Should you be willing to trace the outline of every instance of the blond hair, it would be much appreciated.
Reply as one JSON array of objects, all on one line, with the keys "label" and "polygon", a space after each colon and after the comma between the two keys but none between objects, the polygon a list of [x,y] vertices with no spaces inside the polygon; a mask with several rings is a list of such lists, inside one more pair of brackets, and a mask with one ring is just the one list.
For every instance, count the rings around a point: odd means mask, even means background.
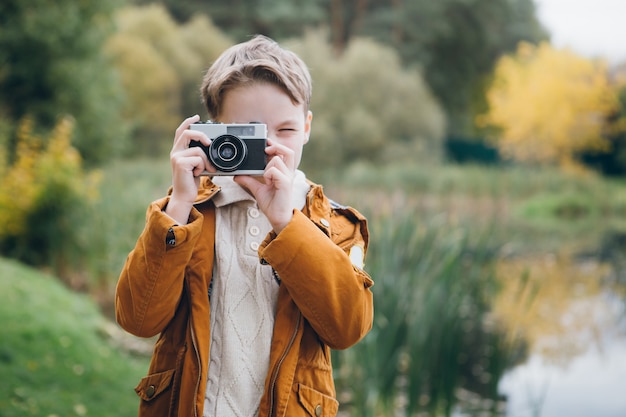
[{"label": "blond hair", "polygon": [[211,118],[217,118],[221,115],[223,98],[226,92],[238,87],[253,85],[257,83],[268,83],[276,85],[288,95],[294,104],[302,104],[306,112],[309,107],[312,90],[312,83],[309,71],[305,63],[293,52],[283,48],[270,38],[261,35],[257,35],[248,41],[230,47],[211,65],[204,76],[201,88],[202,100]]}]

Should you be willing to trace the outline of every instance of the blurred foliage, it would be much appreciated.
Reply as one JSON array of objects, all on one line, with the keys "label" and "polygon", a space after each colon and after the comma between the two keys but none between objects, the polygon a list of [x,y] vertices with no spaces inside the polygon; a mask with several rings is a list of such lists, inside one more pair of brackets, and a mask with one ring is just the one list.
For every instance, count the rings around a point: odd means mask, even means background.
[{"label": "blurred foliage", "polygon": [[174,21],[164,7],[157,5],[142,7],[124,7],[116,13],[117,31],[107,42],[106,49],[111,56],[120,75],[127,97],[123,112],[126,119],[132,123],[132,133],[133,141],[131,153],[147,155],[161,154],[170,148],[174,130],[184,118],[196,113],[200,115],[203,109],[200,102],[199,87],[204,71],[231,42],[216,28],[206,16],[199,15],[182,26]]},{"label": "blurred foliage", "polygon": [[[242,0],[235,2],[224,0],[161,0],[181,23],[201,13],[206,13],[223,30],[239,42],[259,32],[278,39],[301,36],[307,29],[324,27],[329,29],[328,38],[335,51],[340,53],[349,47],[350,41],[358,36],[372,38],[397,50],[405,66],[422,68],[425,79],[449,116],[449,131],[456,134],[472,134],[473,116],[484,108],[484,86],[496,60],[501,54],[513,51],[520,40],[537,42],[546,38],[546,32],[537,21],[534,0],[416,0],[406,1],[360,0],[356,1],[338,0]],[[138,4],[154,3],[154,0],[133,0]]]},{"label": "blurred foliage", "polygon": [[167,158],[135,158],[115,161],[103,169],[101,182],[98,188],[100,196],[97,209],[89,212],[88,220],[75,224],[76,230],[88,251],[84,256],[86,285],[107,311],[111,311],[113,305],[115,285],[124,262],[144,227],[147,203],[163,196],[171,181],[171,167]]},{"label": "blurred foliage", "polygon": [[[118,111],[121,91],[106,55],[101,53],[101,48],[106,38],[112,30],[111,16],[120,1],[30,0],[3,0],[0,4],[0,117],[7,119],[16,125],[17,121],[28,115],[43,129],[51,129],[59,117],[70,116],[76,120],[73,142],[87,163],[100,163],[119,153],[124,145],[124,126]],[[10,155],[15,148],[16,136],[11,136],[8,146]]]},{"label": "blurred foliage", "polygon": [[[606,133],[606,138],[609,143],[610,151],[606,152],[590,150],[586,150],[580,153],[580,159],[584,164],[593,168],[604,175],[613,177],[622,176],[626,176],[626,129],[613,129],[613,131]],[[607,124],[614,123],[619,120],[626,120],[626,66],[618,76],[612,77],[619,88],[618,93],[620,104],[618,111],[608,117]]]},{"label": "blurred foliage", "polygon": [[6,157],[0,161],[0,249],[4,255],[13,257],[32,265],[51,266],[61,277],[67,272],[71,263],[79,258],[84,249],[78,239],[76,223],[82,220],[86,210],[97,197],[98,171],[87,175],[83,169],[80,154],[70,143],[74,122],[69,118],[62,118],[48,136],[39,136],[35,131],[33,118],[26,117],[19,124],[17,134],[16,155],[13,161],[9,162]]},{"label": "blurred foliage", "polygon": [[621,112],[617,88],[610,83],[605,65],[579,56],[568,50],[557,50],[545,42],[537,46],[521,43],[515,55],[502,57],[499,61],[495,72],[493,84],[488,93],[489,111],[478,119],[480,124],[498,128],[495,139],[501,154],[506,157],[525,162],[556,163],[563,167],[570,167],[576,165],[575,156],[581,152],[591,150],[609,151],[609,142],[606,135],[615,132],[622,132],[626,127],[626,119],[618,118],[608,123],[610,116]]},{"label": "blurred foliage", "polygon": [[[311,69],[315,84],[311,107],[314,113],[313,138],[306,151],[304,166],[313,173],[321,168],[328,169],[364,159],[379,163],[397,162],[401,160],[434,161],[441,159],[442,141],[444,132],[445,116],[418,71],[404,69],[399,57],[393,49],[366,39],[353,39],[343,55],[336,57],[324,31],[309,31],[304,37],[285,42],[286,46],[299,53]],[[135,154],[148,155],[163,154],[170,148],[172,131],[185,116],[206,113],[200,106],[198,87],[205,69],[230,43],[205,17],[199,16],[179,26],[162,6],[130,7],[120,10],[117,15],[119,31],[108,42],[107,49],[114,58],[128,96],[125,117],[134,121],[133,144]]]},{"label": "blurred foliage", "polygon": [[548,37],[537,18],[534,0],[414,0],[394,2],[376,1],[371,3],[356,34],[364,34],[388,43],[398,50],[405,64],[422,67],[425,79],[445,110],[448,117],[448,133],[470,135],[474,133],[473,115],[479,113],[485,106],[484,92],[495,62],[502,54],[514,51],[519,41],[538,42]]},{"label": "blurred foliage", "polygon": [[336,57],[323,31],[310,31],[302,38],[283,43],[302,57],[309,67],[315,82],[311,105],[313,119],[311,140],[305,147],[303,165],[305,171],[313,174],[347,165],[355,161],[364,160],[380,165],[410,161],[417,162],[435,162],[441,159],[442,143],[444,132],[445,116],[418,71],[404,69],[396,52],[389,47],[365,38],[356,38],[352,40],[343,54]]},{"label": "blurred foliage", "polygon": [[253,34],[260,33],[276,38],[299,36],[304,28],[318,25],[326,21],[329,16],[329,0],[240,0],[235,2],[220,0],[205,1],[201,0],[131,0],[132,4],[142,5],[158,3],[165,5],[175,19],[180,22],[185,22],[199,15],[208,15],[223,30],[238,41],[243,41]]},{"label": "blurred foliage", "polygon": [[420,411],[435,416],[450,416],[456,405],[462,402],[461,393],[473,393],[484,401],[472,404],[474,415],[494,415],[499,406],[498,383],[505,370],[512,365],[512,358],[518,356],[523,345],[505,347],[503,333],[488,320],[489,302],[498,287],[493,263],[498,244],[490,240],[489,229],[478,232],[466,230],[442,219],[428,223],[419,222],[411,211],[403,210],[370,215],[370,227],[373,239],[365,266],[375,279],[374,293],[376,312],[373,329],[359,344],[346,351],[334,352],[338,392],[343,405],[352,416],[413,416]]}]

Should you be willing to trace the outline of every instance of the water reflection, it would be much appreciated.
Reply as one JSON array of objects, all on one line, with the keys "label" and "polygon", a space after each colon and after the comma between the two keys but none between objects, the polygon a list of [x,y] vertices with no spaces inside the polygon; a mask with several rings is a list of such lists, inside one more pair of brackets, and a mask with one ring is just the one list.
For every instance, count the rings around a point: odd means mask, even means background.
[{"label": "water reflection", "polygon": [[623,417],[626,413],[626,397],[623,393],[623,385],[626,375],[626,341],[622,338],[610,340],[601,349],[593,348],[573,359],[565,367],[552,364],[539,355],[532,355],[527,363],[515,369],[500,382],[500,391],[508,396],[507,417],[560,417],[564,416],[573,417]]},{"label": "water reflection", "polygon": [[539,261],[527,262],[520,260],[503,262],[500,269],[504,281],[502,295],[496,302],[494,312],[497,319],[509,329],[510,344],[523,339],[528,343],[529,355],[527,360],[507,373],[500,383],[500,392],[507,396],[507,417],[586,417],[590,416],[619,417],[626,415],[626,398],[623,394],[623,383],[626,378],[626,329],[623,322],[624,312],[624,299],[618,295],[623,289],[607,283],[609,269],[607,265],[589,261],[581,264],[564,255],[546,257]]}]

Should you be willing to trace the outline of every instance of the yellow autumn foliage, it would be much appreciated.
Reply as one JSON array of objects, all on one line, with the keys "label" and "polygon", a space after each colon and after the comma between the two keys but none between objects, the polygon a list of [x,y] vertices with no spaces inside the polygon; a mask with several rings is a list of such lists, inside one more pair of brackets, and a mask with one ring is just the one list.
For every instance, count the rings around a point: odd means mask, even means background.
[{"label": "yellow autumn foliage", "polygon": [[[34,132],[34,119],[26,117],[19,124],[16,135],[17,140],[15,157],[12,162],[7,161],[4,148],[2,154],[3,158],[0,162],[0,241],[9,238],[17,238],[21,235],[27,233],[29,216],[40,210],[42,202],[56,201],[61,205],[78,201],[88,202],[97,199],[97,185],[100,173],[95,171],[87,175],[83,170],[80,154],[71,144],[74,120],[68,117],[61,119],[45,141]],[[63,195],[48,195],[59,190],[64,190]],[[51,218],[51,223],[56,220]]]},{"label": "yellow autumn foliage", "polygon": [[478,126],[495,128],[498,132],[495,142],[501,154],[505,157],[524,162],[556,163],[562,166],[573,165],[577,153],[592,150],[606,151],[611,147],[605,135],[623,127],[623,122],[609,125],[608,119],[619,112],[618,89],[611,85],[604,62],[584,58],[567,49],[556,49],[544,42],[537,46],[521,42],[515,55],[503,56],[496,65],[493,83],[487,94],[488,112],[477,119]]}]

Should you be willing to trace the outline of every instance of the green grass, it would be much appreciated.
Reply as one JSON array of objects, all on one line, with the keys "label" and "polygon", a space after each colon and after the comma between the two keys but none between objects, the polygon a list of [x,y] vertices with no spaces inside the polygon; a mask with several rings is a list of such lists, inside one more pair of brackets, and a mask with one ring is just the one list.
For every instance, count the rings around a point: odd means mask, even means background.
[{"label": "green grass", "polygon": [[411,193],[446,195],[453,194],[461,194],[477,196],[485,195],[518,199],[527,197],[540,191],[547,192],[559,192],[567,190],[587,191],[595,187],[600,183],[609,183],[606,180],[592,173],[584,174],[566,173],[554,167],[531,167],[518,165],[504,166],[491,166],[472,164],[465,165],[447,164],[398,164],[380,167],[361,162],[348,167],[341,177],[334,173],[320,174],[327,180],[353,186],[370,187],[390,187],[399,188]]},{"label": "green grass", "polygon": [[12,261],[0,258],[0,292],[2,299],[0,306],[0,321],[3,325],[0,348],[0,415],[7,417],[42,416],[47,417],[97,416],[106,417],[136,416],[138,401],[133,388],[147,370],[147,359],[131,356],[120,349],[106,336],[104,330],[107,323],[92,300],[85,296],[74,293],[65,288],[58,280]]},{"label": "green grass", "polygon": [[342,175],[330,174],[321,176],[330,191],[339,199],[363,209],[373,221],[380,214],[387,215],[401,208],[413,212],[421,223],[430,223],[443,217],[449,222],[472,228],[476,227],[495,226],[494,233],[517,252],[549,252],[558,250],[565,244],[577,247],[597,245],[606,234],[626,231],[626,186],[623,180],[608,179],[592,173],[568,173],[547,167],[539,168],[518,166],[440,165],[390,166],[379,169],[359,163],[347,169]]}]

